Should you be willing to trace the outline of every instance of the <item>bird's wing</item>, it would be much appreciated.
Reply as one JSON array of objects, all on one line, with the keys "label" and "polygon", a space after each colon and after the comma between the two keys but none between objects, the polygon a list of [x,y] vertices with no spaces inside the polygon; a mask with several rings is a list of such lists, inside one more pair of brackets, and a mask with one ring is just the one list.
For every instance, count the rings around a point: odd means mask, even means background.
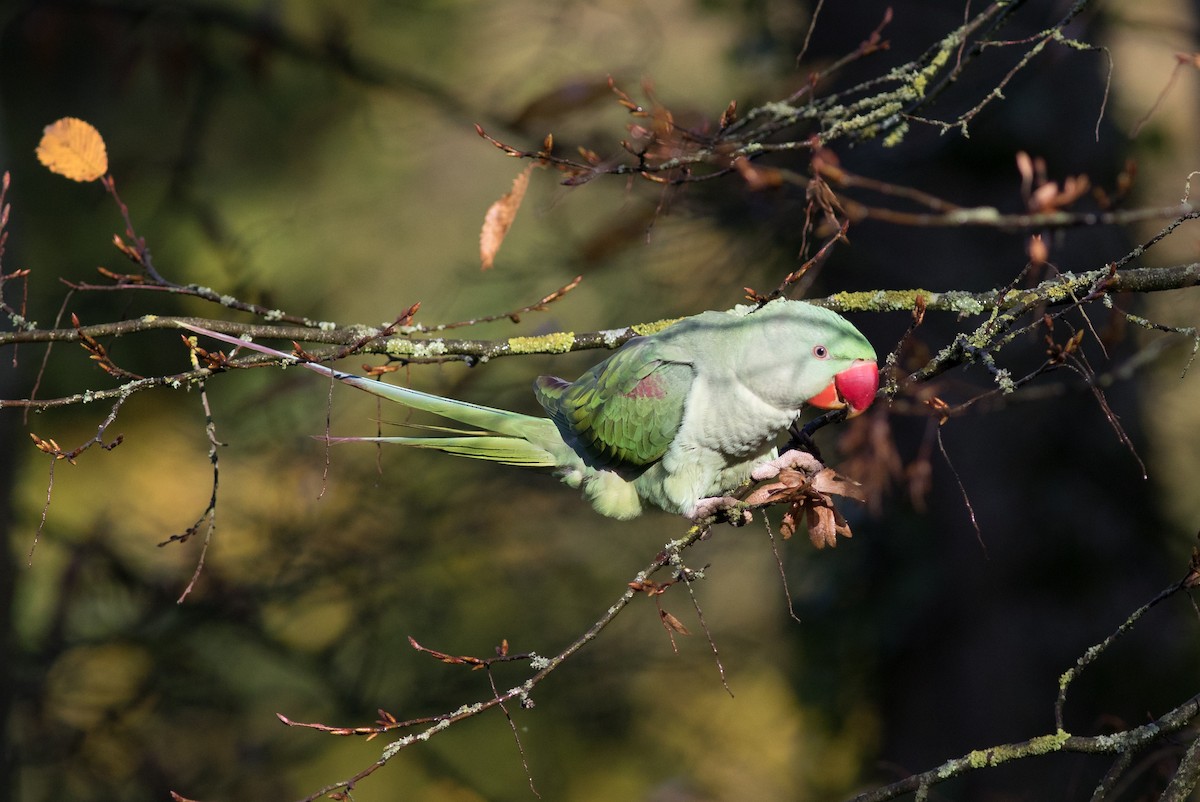
[{"label": "bird's wing", "polygon": [[572,384],[551,376],[541,376],[534,385],[538,399],[558,426],[565,440],[574,446],[597,468],[639,468],[652,464],[664,455],[678,432],[695,375],[693,366],[687,361],[666,358],[663,351],[653,339],[638,339],[629,342],[611,357],[585,373]]}]

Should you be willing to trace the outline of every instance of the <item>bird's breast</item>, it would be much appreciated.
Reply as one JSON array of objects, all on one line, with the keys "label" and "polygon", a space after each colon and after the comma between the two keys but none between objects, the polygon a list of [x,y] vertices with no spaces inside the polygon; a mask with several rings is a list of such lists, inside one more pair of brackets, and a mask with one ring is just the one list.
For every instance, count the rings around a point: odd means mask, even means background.
[{"label": "bird's breast", "polygon": [[688,403],[677,440],[681,445],[718,452],[733,463],[769,451],[798,414],[800,410],[784,410],[767,403],[756,395],[736,385],[710,387],[699,383]]}]

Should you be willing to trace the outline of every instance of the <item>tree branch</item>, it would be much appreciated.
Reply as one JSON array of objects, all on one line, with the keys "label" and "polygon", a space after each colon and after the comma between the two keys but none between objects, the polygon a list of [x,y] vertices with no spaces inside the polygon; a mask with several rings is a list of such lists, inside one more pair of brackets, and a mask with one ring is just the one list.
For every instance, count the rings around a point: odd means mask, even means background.
[{"label": "tree branch", "polygon": [[[947,761],[936,767],[880,788],[854,796],[847,802],[882,802],[910,792],[927,793],[930,788],[949,779],[977,770],[1001,765],[1013,761],[1059,752],[1094,754],[1117,754],[1119,758],[1102,779],[1092,799],[1098,801],[1104,797],[1130,765],[1130,755],[1150,744],[1178,734],[1200,716],[1200,694],[1194,695],[1151,723],[1114,733],[1094,736],[1071,735],[1063,729],[1062,709],[1067,685],[1105,652],[1115,640],[1133,628],[1151,608],[1168,598],[1197,584],[1199,557],[1193,555],[1188,574],[1136,610],[1105,640],[1089,648],[1063,676],[1060,682],[1061,690],[1055,705],[1056,732],[1013,743],[981,749]],[[1192,736],[1192,742],[1175,771],[1162,799],[1177,802],[1187,799],[1200,780],[1200,736]]]}]

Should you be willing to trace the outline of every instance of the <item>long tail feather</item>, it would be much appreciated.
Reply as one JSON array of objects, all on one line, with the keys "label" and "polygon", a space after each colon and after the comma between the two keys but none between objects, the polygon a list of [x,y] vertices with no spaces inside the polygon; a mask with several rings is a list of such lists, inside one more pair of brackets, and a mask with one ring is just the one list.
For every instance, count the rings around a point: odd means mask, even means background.
[{"label": "long tail feather", "polygon": [[[317,363],[298,361],[294,355],[180,321],[181,327],[214,339],[298,364],[302,367],[388,400],[486,430],[478,432],[435,426],[429,428],[448,432],[457,436],[430,437],[328,438],[332,441],[367,441],[396,443],[425,448],[433,448],[460,455],[526,466],[555,466],[556,459],[544,446],[560,438],[552,420],[521,414],[442,397],[342,372]],[[542,444],[536,446],[529,437]]]},{"label": "long tail feather", "polygon": [[440,450],[448,453],[525,467],[555,467],[558,463],[549,452],[522,439],[504,436],[484,435],[473,435],[457,437],[420,437],[398,436],[368,437],[343,437],[317,438],[331,442],[366,442],[395,444]]}]

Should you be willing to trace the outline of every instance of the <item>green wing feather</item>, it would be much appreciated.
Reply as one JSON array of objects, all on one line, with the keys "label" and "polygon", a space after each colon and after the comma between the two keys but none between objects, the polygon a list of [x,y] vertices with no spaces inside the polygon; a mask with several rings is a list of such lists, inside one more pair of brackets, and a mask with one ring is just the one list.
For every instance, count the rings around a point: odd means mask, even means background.
[{"label": "green wing feather", "polygon": [[693,367],[689,363],[663,360],[653,340],[637,339],[627,344],[610,358],[592,368],[571,384],[551,376],[541,376],[535,383],[535,393],[567,442],[575,445],[591,458],[596,468],[639,468],[652,464],[664,455],[675,437],[683,418],[686,400],[694,377]]}]

